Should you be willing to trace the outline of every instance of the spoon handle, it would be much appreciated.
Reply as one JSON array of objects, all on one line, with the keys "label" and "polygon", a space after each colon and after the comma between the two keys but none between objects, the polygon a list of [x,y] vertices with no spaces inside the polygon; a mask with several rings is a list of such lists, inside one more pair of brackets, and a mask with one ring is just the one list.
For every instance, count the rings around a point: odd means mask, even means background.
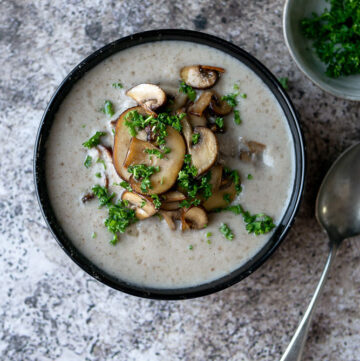
[{"label": "spoon handle", "polygon": [[307,336],[311,320],[320,295],[328,275],[330,269],[337,252],[337,242],[330,242],[330,250],[325,266],[314,294],[308,307],[293,337],[285,352],[282,357],[280,361],[300,361]]}]

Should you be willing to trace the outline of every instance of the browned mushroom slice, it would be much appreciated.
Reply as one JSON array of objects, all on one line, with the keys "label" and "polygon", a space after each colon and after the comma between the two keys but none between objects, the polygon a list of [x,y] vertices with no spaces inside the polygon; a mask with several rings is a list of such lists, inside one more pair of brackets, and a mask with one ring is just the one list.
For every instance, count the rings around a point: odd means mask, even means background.
[{"label": "browned mushroom slice", "polygon": [[207,120],[205,116],[204,115],[200,116],[195,115],[190,113],[188,113],[188,119],[192,127],[201,126],[206,127],[207,125]]},{"label": "browned mushroom slice", "polygon": [[162,203],[161,207],[160,208],[164,210],[176,210],[180,208],[181,208],[180,202],[179,201],[175,201],[173,202],[168,202]]},{"label": "browned mushroom slice", "polygon": [[220,73],[224,73],[225,71],[225,69],[220,67],[205,65],[200,66],[203,68],[201,69],[211,70],[216,71]]},{"label": "browned mushroom slice", "polygon": [[203,203],[203,207],[207,210],[205,211],[210,211],[217,208],[223,208],[228,206],[234,199],[236,195],[236,190],[234,182],[227,181],[225,185],[221,186],[217,192],[214,192],[212,196]]},{"label": "browned mushroom slice", "polygon": [[214,94],[211,100],[210,105],[210,109],[217,115],[224,116],[229,114],[233,110],[232,106],[225,101],[226,100],[221,100],[221,99],[218,95]]},{"label": "browned mushroom slice", "polygon": [[267,147],[263,144],[255,141],[245,141],[241,143],[240,155],[240,159],[245,162],[250,162],[256,160],[256,157],[262,153],[265,149]]},{"label": "browned mushroom slice", "polygon": [[209,106],[212,99],[213,93],[210,91],[204,91],[197,100],[197,101],[188,108],[188,112],[199,117],[201,117],[206,108]]},{"label": "browned mushroom slice", "polygon": [[[217,158],[218,154],[218,145],[217,140],[214,134],[208,128],[202,127],[195,127],[193,133],[191,126],[188,121],[186,117],[182,118],[183,134],[186,141],[188,149],[188,153],[192,156],[192,164],[196,167],[198,172],[197,175],[199,175],[207,171],[215,162]],[[193,134],[199,134],[199,138],[197,143],[193,145],[192,137],[193,139]]]},{"label": "browned mushroom slice", "polygon": [[162,198],[164,202],[172,202],[181,201],[185,199],[186,198],[184,194],[182,192],[178,191],[170,191],[164,194],[163,194],[161,198]]},{"label": "browned mushroom slice", "polygon": [[217,192],[220,187],[222,179],[222,175],[223,169],[222,165],[216,165],[210,169],[211,175],[210,181],[209,181],[213,193]]},{"label": "browned mushroom slice", "polygon": [[183,107],[184,107],[187,102],[188,98],[188,94],[179,91],[179,87],[177,86],[172,85],[168,84],[160,84],[160,86],[164,91],[167,95],[168,103],[167,101],[166,108],[171,111],[174,112]]},{"label": "browned mushroom slice", "polygon": [[188,85],[194,88],[201,89],[206,89],[212,87],[216,82],[219,76],[219,72],[215,70],[199,65],[194,65],[190,66],[186,66],[180,70],[180,76],[183,81]]},{"label": "browned mushroom slice", "polygon": [[127,114],[132,111],[136,111],[140,114],[144,116],[148,114],[142,107],[139,106],[128,109],[121,114],[116,123],[115,136],[114,140],[113,155],[113,163],[116,170],[119,176],[124,180],[129,181],[131,175],[124,166],[124,161],[126,157],[132,136],[130,135],[128,127],[125,125],[126,119],[125,119]]},{"label": "browned mushroom slice", "polygon": [[206,213],[203,208],[199,207],[192,207],[182,214],[182,229],[183,231],[189,229],[189,228],[194,229],[202,229],[206,227],[208,223],[208,218]]},{"label": "browned mushroom slice", "polygon": [[[151,187],[146,194],[160,194],[166,192],[173,186],[182,167],[186,149],[184,140],[180,133],[169,125],[166,128],[168,135],[165,139],[165,146],[172,150],[162,159],[150,155],[145,152],[146,149],[157,149],[154,145],[149,142],[142,141],[135,138],[133,139],[129,148],[129,151],[124,162],[124,167],[126,168],[130,165],[142,164],[149,166],[159,167],[159,172],[154,173],[150,178],[151,183]],[[142,180],[138,181],[131,177],[129,179],[131,186],[135,192],[143,194],[143,192],[140,187]]]},{"label": "browned mushroom slice", "polygon": [[148,84],[140,84],[128,90],[125,94],[132,98],[140,105],[146,109],[153,111],[162,106],[166,101],[166,95],[164,91],[158,86],[154,84]]},{"label": "browned mushroom slice", "polygon": [[180,210],[176,211],[168,211],[162,210],[158,212],[163,216],[163,217],[171,230],[175,230],[176,228],[175,224],[175,220],[179,220],[181,217],[181,212]]},{"label": "browned mushroom slice", "polygon": [[138,219],[143,219],[148,218],[155,214],[156,213],[156,209],[152,201],[146,197],[143,196],[139,194],[137,194],[133,192],[125,191],[122,195],[121,199],[125,201],[125,200],[129,202],[131,205],[135,206],[135,214]]}]

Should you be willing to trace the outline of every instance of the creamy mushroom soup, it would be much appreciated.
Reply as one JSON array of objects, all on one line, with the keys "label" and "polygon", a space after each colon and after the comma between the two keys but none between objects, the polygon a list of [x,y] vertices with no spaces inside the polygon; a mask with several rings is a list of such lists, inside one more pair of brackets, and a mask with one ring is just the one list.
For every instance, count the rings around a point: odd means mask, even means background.
[{"label": "creamy mushroom soup", "polygon": [[[58,221],[79,251],[100,268],[122,280],[139,285],[158,288],[176,288],[199,285],[221,277],[241,266],[258,252],[272,235],[273,228],[281,219],[288,205],[294,178],[294,147],[292,137],[283,112],[272,93],[257,75],[238,60],[222,52],[203,45],[178,41],[160,41],[137,46],[120,52],[105,60],[90,71],[75,85],[61,105],[56,115],[47,144],[46,167],[47,184],[51,202]],[[127,214],[117,223],[116,216],[125,210]],[[160,111],[167,126],[159,124]],[[161,134],[158,129],[166,130],[161,144]],[[137,116],[142,126],[134,127]],[[126,117],[126,111],[133,107],[131,114]],[[195,163],[197,171],[191,174]],[[121,200],[121,206],[113,208]]]}]

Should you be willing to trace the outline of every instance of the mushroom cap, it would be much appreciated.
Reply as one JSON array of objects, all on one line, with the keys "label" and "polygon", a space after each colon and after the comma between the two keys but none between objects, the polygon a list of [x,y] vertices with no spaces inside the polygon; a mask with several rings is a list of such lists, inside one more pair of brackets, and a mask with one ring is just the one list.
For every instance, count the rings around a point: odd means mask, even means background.
[{"label": "mushroom cap", "polygon": [[196,101],[196,102],[191,105],[188,109],[188,113],[201,117],[206,108],[209,106],[213,96],[213,92],[209,91],[204,91],[199,97]]},{"label": "mushroom cap", "polygon": [[180,71],[180,76],[183,81],[188,85],[194,88],[201,89],[206,89],[211,87],[215,84],[217,80],[219,75],[219,71],[212,69],[214,68],[209,69],[209,66],[195,65],[187,66],[183,67]]},{"label": "mushroom cap", "polygon": [[206,227],[208,223],[208,218],[206,213],[203,208],[196,206],[198,207],[193,207],[184,212],[182,216],[182,230],[185,230],[190,228],[193,229],[202,229]]},{"label": "mushroom cap", "polygon": [[166,95],[164,91],[158,86],[154,84],[143,83],[135,86],[127,91],[126,94],[135,100],[138,104],[146,109],[153,111],[162,106],[166,101]]},{"label": "mushroom cap", "polygon": [[125,191],[122,195],[121,199],[127,201],[131,204],[135,206],[135,214],[138,219],[143,219],[148,218],[155,214],[157,212],[152,200],[139,194],[137,194],[133,192]]},{"label": "mushroom cap", "polygon": [[[223,186],[218,189],[218,191],[214,192],[213,193],[211,197],[206,200],[203,204],[203,207],[207,210],[205,211],[210,211],[214,209],[227,207],[235,198],[236,194],[236,190],[234,182],[230,181]],[[229,194],[229,204],[224,198],[225,194]]]}]

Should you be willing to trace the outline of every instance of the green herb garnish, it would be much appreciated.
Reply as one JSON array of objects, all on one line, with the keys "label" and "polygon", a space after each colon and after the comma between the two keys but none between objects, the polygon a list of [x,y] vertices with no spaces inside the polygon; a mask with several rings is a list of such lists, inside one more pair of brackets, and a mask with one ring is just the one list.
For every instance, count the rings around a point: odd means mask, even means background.
[{"label": "green herb garnish", "polygon": [[230,196],[230,194],[226,193],[223,195],[223,199],[228,203],[231,203]]},{"label": "green herb garnish", "polygon": [[253,178],[252,174],[248,174],[247,178],[248,180],[252,180]]},{"label": "green herb garnish", "polygon": [[223,101],[225,101],[232,107],[236,107],[238,103],[236,98],[240,94],[238,93],[232,93],[225,95],[221,97],[222,102]]},{"label": "green herb garnish", "polygon": [[231,240],[234,238],[234,235],[230,228],[225,224],[222,224],[220,228],[219,227],[220,232],[224,235],[226,239]]},{"label": "green herb garnish", "polygon": [[151,190],[151,185],[150,178],[153,174],[160,171],[160,167],[158,166],[149,166],[142,164],[138,164],[140,165],[132,165],[128,167],[127,171],[132,174],[133,174],[134,179],[139,180],[141,180],[141,183],[140,188],[142,192],[147,193],[150,188]]},{"label": "green herb garnish", "polygon": [[207,239],[208,238],[212,236],[212,233],[211,232],[207,232],[206,235]]},{"label": "green herb garnish", "polygon": [[313,12],[312,17],[303,19],[300,23],[301,29],[306,38],[313,40],[313,46],[317,55],[327,66],[325,73],[330,77],[335,78],[360,73],[360,4],[358,0],[330,0],[330,10],[326,9],[319,15]]},{"label": "green herb garnish", "polygon": [[91,166],[92,162],[92,157],[88,155],[87,156],[85,160],[84,165],[87,169],[88,168]]},{"label": "green herb garnish", "polygon": [[193,248],[193,245],[189,245],[188,249],[191,250],[193,250],[194,246]]},{"label": "green herb garnish", "polygon": [[280,83],[285,90],[288,90],[288,78],[286,77],[282,77],[278,79]]},{"label": "green herb garnish", "polygon": [[101,174],[102,173],[98,172],[96,174],[95,172],[95,176],[98,178],[101,178]]},{"label": "green herb garnish", "polygon": [[146,205],[146,201],[142,200],[140,207],[141,208],[142,208]]},{"label": "green herb garnish", "polygon": [[109,242],[114,245],[118,242],[118,234],[125,232],[126,228],[137,221],[134,210],[128,207],[128,201],[121,201],[121,200],[116,203],[112,203],[112,199],[114,196],[114,194],[109,194],[108,190],[104,187],[98,186],[100,185],[95,185],[92,189],[93,193],[99,198],[100,202],[100,206],[106,206],[108,209],[108,216],[104,223],[107,228],[113,235],[113,239]]},{"label": "green herb garnish", "polygon": [[97,237],[97,236],[96,232],[93,232],[91,236],[93,239]]},{"label": "green herb garnish", "polygon": [[112,86],[116,89],[122,89],[123,87],[122,83],[120,82],[116,82],[118,83],[113,83]]},{"label": "green herb garnish", "polygon": [[161,202],[159,196],[157,194],[153,194],[152,196],[151,194],[151,197],[153,200],[154,205],[156,209],[159,209],[160,208],[162,203]]},{"label": "green herb garnish", "polygon": [[[149,149],[149,148],[144,150],[145,153],[154,155],[158,158],[162,159],[164,158],[164,154],[166,154],[166,153],[161,151],[157,149]],[[169,149],[170,151],[170,148],[166,148],[167,150]]]},{"label": "green herb garnish", "polygon": [[121,181],[120,183],[113,183],[113,185],[120,186],[127,190],[128,191],[132,192],[132,189],[129,183],[125,181]]},{"label": "green herb garnish", "polygon": [[101,163],[106,171],[107,168],[106,167],[106,164],[104,160],[99,158],[98,158],[96,162],[97,163]]},{"label": "green herb garnish", "polygon": [[106,100],[103,107],[101,109],[102,112],[108,116],[111,117],[115,114],[114,109],[112,102],[108,100]]},{"label": "green herb garnish", "polygon": [[234,110],[234,122],[238,125],[239,125],[243,122],[242,121],[240,117],[240,114],[238,110]]},{"label": "green herb garnish", "polygon": [[196,98],[196,92],[192,87],[188,85],[183,81],[180,83],[180,87],[179,92],[181,92],[188,95],[189,99],[192,101],[194,101]]},{"label": "green herb garnish", "polygon": [[90,149],[91,148],[97,146],[100,142],[100,140],[101,136],[105,136],[107,134],[104,132],[99,132],[97,131],[90,139],[82,144],[85,147]]},{"label": "green herb garnish", "polygon": [[230,168],[226,167],[223,168],[225,175],[226,175],[230,177],[233,181],[235,185],[236,193],[237,195],[241,193],[242,189],[241,183],[240,180],[240,176],[237,170],[231,170]]},{"label": "green herb garnish", "polygon": [[215,120],[215,123],[221,130],[224,126],[224,119],[221,117],[217,117]]},{"label": "green herb garnish", "polygon": [[195,145],[199,142],[200,134],[198,133],[193,133],[192,136],[192,144]]}]

